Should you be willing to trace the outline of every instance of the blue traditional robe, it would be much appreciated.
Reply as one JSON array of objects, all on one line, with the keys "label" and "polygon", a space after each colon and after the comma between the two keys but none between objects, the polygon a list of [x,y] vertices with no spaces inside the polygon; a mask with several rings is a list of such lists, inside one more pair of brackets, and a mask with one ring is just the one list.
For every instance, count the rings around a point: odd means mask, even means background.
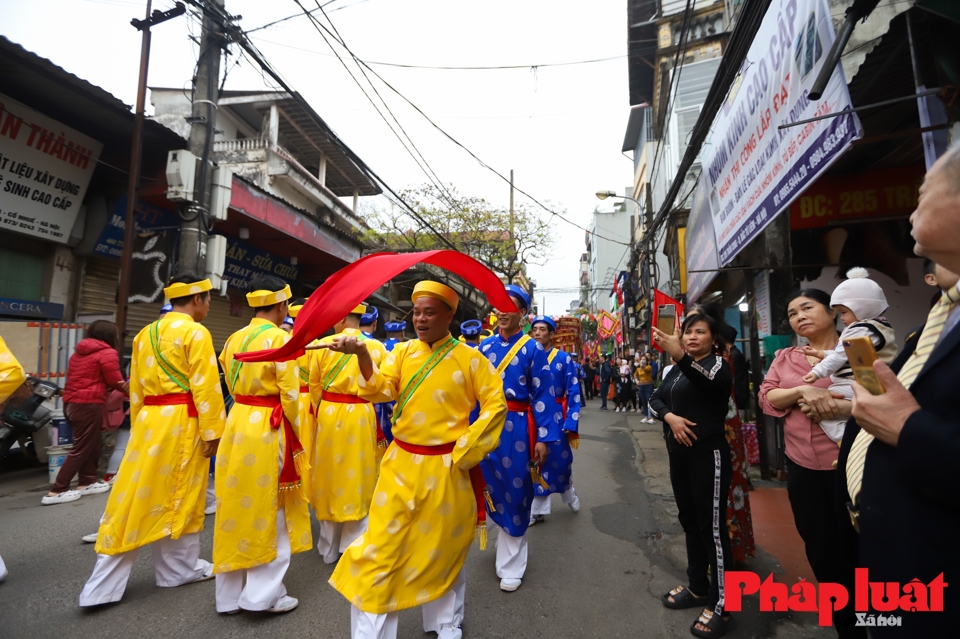
[{"label": "blue traditional robe", "polygon": [[[500,438],[499,446],[480,464],[494,505],[490,518],[511,536],[518,537],[523,535],[528,527],[533,496],[533,484],[528,465],[531,457],[527,411],[509,411]],[[546,353],[541,345],[532,339],[528,339],[501,375],[507,401],[528,403],[536,424],[538,442],[558,442],[561,438],[561,411],[556,402]],[[504,341],[499,332],[481,342],[479,349],[495,368],[523,336],[520,332]]]},{"label": "blue traditional robe", "polygon": [[[389,402],[374,405],[376,414],[382,430],[388,442],[393,442],[392,429],[392,416],[396,402]],[[388,352],[392,351],[402,341],[395,338],[388,338],[383,342],[385,348]]]},{"label": "blue traditional robe", "polygon": [[390,337],[385,340],[384,343],[385,348],[388,352],[392,351],[397,344],[401,343],[401,340],[394,338]]},{"label": "blue traditional robe", "polygon": [[581,404],[581,389],[578,364],[574,363],[570,355],[556,348],[547,353],[552,380],[551,392],[558,406],[563,399],[567,399],[567,411],[562,423],[563,433],[558,441],[547,444],[549,451],[543,472],[543,477],[550,487],[548,491],[539,485],[535,485],[535,495],[540,496],[565,492],[571,485],[573,455],[566,432],[578,433]]}]

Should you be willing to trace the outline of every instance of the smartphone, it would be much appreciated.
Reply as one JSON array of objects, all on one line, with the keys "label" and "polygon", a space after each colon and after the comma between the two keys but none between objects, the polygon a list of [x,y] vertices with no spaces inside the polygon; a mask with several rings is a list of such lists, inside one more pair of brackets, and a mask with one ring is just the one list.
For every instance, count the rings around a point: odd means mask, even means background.
[{"label": "smartphone", "polygon": [[873,364],[878,358],[873,344],[870,338],[866,336],[858,336],[843,341],[843,346],[856,381],[874,395],[881,395],[886,392],[873,369]]},{"label": "smartphone", "polygon": [[676,305],[672,304],[658,305],[658,313],[657,328],[663,332],[672,335],[675,333],[676,323]]}]

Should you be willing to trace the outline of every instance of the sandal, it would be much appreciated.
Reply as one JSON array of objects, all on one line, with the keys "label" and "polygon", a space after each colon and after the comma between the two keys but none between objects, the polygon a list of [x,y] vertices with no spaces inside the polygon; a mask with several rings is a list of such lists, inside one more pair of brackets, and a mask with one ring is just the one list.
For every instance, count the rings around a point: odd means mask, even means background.
[{"label": "sandal", "polygon": [[[681,585],[675,589],[666,594],[662,595],[661,600],[664,606],[671,609],[685,609],[695,607],[701,605],[700,600],[705,598],[694,595],[692,591]],[[673,601],[669,600],[672,595]]]},{"label": "sandal", "polygon": [[[724,617],[708,609],[704,609],[699,618],[691,625],[690,630],[693,635],[708,639],[712,639],[722,637],[735,628],[735,622],[732,616]],[[696,628],[698,623],[706,627],[706,630]]]}]

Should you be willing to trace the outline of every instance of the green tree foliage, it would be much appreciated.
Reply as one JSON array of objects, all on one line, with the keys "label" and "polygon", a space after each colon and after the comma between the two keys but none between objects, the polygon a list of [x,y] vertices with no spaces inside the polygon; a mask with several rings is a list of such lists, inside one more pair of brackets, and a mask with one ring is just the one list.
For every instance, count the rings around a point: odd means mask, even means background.
[{"label": "green tree foliage", "polygon": [[551,226],[530,207],[522,204],[515,207],[511,231],[511,217],[508,209],[495,206],[482,198],[460,195],[452,185],[441,189],[431,183],[402,191],[400,195],[414,207],[423,222],[415,218],[405,209],[395,204],[364,210],[364,217],[370,228],[364,239],[370,249],[402,252],[450,248],[428,228],[428,224],[459,250],[473,257],[511,282],[530,265],[541,265],[545,263],[553,242]]}]

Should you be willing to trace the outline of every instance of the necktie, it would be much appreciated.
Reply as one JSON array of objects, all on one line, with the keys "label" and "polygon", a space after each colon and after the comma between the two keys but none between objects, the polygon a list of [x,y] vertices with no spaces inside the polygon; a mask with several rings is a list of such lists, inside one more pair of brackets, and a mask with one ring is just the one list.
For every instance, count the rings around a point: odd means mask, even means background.
[{"label": "necktie", "polygon": [[[898,379],[908,390],[926,363],[938,342],[947,319],[960,298],[960,290],[955,287],[943,294],[938,304],[931,309],[925,325],[914,352],[899,372]],[[861,490],[866,452],[875,437],[862,429],[858,434],[851,448],[846,467],[847,486],[852,502],[856,504],[857,496]]]}]

